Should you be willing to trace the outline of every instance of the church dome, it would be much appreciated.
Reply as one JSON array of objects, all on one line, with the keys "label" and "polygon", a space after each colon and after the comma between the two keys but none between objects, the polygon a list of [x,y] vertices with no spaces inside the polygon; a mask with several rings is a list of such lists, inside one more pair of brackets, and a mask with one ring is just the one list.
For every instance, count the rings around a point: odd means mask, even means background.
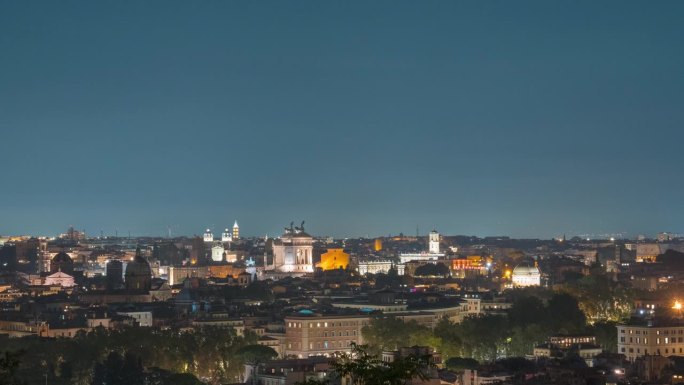
[{"label": "church dome", "polygon": [[55,273],[59,271],[64,272],[68,274],[73,274],[73,261],[69,255],[65,251],[61,251],[52,258],[50,262],[50,269],[51,273]]},{"label": "church dome", "polygon": [[61,251],[52,258],[52,262],[55,263],[73,263],[73,261],[69,255],[65,252]]},{"label": "church dome", "polygon": [[142,256],[140,248],[137,248],[134,260],[127,264],[125,272],[125,285],[127,290],[136,291],[144,290],[145,291],[149,291],[151,286],[151,269],[147,260]]},{"label": "church dome", "polygon": [[527,262],[522,262],[515,267],[512,272],[515,275],[536,275],[540,274],[540,272],[538,268],[532,263],[525,261]]},{"label": "church dome", "polygon": [[533,262],[526,261],[522,262],[515,267],[512,272],[512,282],[514,287],[539,286],[541,283],[541,274],[539,270]]}]

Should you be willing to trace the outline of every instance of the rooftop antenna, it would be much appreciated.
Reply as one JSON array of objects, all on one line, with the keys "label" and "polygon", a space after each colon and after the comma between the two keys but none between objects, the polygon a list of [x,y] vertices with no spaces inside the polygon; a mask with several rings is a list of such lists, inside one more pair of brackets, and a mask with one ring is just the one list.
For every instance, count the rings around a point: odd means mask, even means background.
[{"label": "rooftop antenna", "polygon": [[416,225],[416,237],[419,237],[419,225]]},{"label": "rooftop antenna", "polygon": [[169,224],[168,229],[168,238],[171,238],[171,227]]}]

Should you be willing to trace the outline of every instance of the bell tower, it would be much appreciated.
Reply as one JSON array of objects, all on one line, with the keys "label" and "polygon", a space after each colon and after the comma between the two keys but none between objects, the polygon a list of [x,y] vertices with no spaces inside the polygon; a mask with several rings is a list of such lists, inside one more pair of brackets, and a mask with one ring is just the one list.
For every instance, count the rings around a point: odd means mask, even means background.
[{"label": "bell tower", "polygon": [[232,231],[232,239],[235,240],[239,239],[239,227],[237,221],[236,219]]},{"label": "bell tower", "polygon": [[440,235],[436,230],[432,230],[429,234],[429,253],[432,254],[439,254],[440,252]]}]

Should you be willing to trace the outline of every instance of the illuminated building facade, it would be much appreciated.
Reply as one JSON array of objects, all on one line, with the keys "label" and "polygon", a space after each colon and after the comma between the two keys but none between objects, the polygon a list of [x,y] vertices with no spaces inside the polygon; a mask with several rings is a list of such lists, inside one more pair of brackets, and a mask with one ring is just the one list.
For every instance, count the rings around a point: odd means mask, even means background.
[{"label": "illuminated building facade", "polygon": [[233,264],[226,263],[226,264],[208,266],[208,273],[206,273],[208,277],[225,278],[229,277],[236,278],[241,274],[245,272],[245,268],[241,267],[237,267]]},{"label": "illuminated building facade", "polygon": [[625,324],[617,326],[618,342],[618,353],[624,355],[630,362],[640,357],[649,355],[666,356],[684,356],[684,324],[665,324],[661,325],[645,324],[636,325]]},{"label": "illuminated building facade", "polygon": [[211,253],[211,257],[212,261],[217,262],[222,262],[224,259],[224,251],[225,251],[222,243],[220,242],[214,242],[214,245],[212,246]]},{"label": "illuminated building facade", "polygon": [[345,253],[343,249],[339,248],[329,249],[328,248],[327,252],[322,254],[320,263],[316,266],[324,270],[346,269],[349,263],[349,254]]},{"label": "illuminated building facade", "polygon": [[487,272],[487,260],[481,256],[474,255],[463,258],[452,259],[450,262],[450,269],[453,276],[459,278],[465,278],[466,276],[483,275]]},{"label": "illuminated building facade", "polygon": [[421,261],[425,262],[432,261],[436,261],[445,255],[441,254],[433,254],[422,252],[424,253],[403,253],[399,255],[400,263],[403,264],[413,261]]},{"label": "illuminated building facade", "polygon": [[273,240],[273,265],[267,266],[266,270],[287,273],[300,273],[300,274],[313,272],[313,237],[305,232],[303,226],[303,221],[301,227],[294,227],[292,223],[289,228],[285,228],[285,232],[280,238]]},{"label": "illuminated building facade", "polygon": [[434,230],[428,234],[428,252],[414,253],[401,253],[399,256],[400,263],[397,267],[399,275],[404,275],[405,264],[409,262],[433,262],[444,258],[444,253],[440,253],[440,234]]},{"label": "illuminated building facade", "polygon": [[512,283],[514,287],[518,287],[539,286],[541,283],[541,275],[539,270],[535,264],[527,262],[522,262],[514,268],[511,275]]},{"label": "illuminated building facade", "polygon": [[183,282],[187,278],[200,278],[204,279],[210,276],[209,266],[196,266],[173,266],[169,267],[168,276],[168,281],[169,285],[175,285]]},{"label": "illuminated building facade", "polygon": [[357,270],[360,275],[373,274],[383,273],[387,274],[394,264],[391,260],[383,259],[360,259],[358,262]]},{"label": "illuminated building facade", "polygon": [[57,285],[64,287],[71,287],[75,286],[74,277],[65,273],[61,271],[59,271],[46,277],[45,280],[44,285],[48,286]]}]

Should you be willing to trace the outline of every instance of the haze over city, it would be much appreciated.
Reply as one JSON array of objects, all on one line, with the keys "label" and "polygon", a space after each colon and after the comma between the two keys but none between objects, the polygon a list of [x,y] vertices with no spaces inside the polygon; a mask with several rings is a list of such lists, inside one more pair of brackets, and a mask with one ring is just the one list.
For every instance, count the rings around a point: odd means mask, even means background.
[{"label": "haze over city", "polygon": [[655,234],[661,231],[682,232],[682,133],[684,95],[682,2],[563,2],[302,2],[295,5],[282,2],[29,2],[0,2],[0,113],[2,182],[0,234],[58,234],[71,225],[92,234],[167,235],[198,234],[208,227],[220,230],[237,218],[247,235],[279,234],[282,224],[302,217],[316,233],[337,236],[374,236],[440,229],[444,234],[501,235],[548,238],[565,234]]}]

